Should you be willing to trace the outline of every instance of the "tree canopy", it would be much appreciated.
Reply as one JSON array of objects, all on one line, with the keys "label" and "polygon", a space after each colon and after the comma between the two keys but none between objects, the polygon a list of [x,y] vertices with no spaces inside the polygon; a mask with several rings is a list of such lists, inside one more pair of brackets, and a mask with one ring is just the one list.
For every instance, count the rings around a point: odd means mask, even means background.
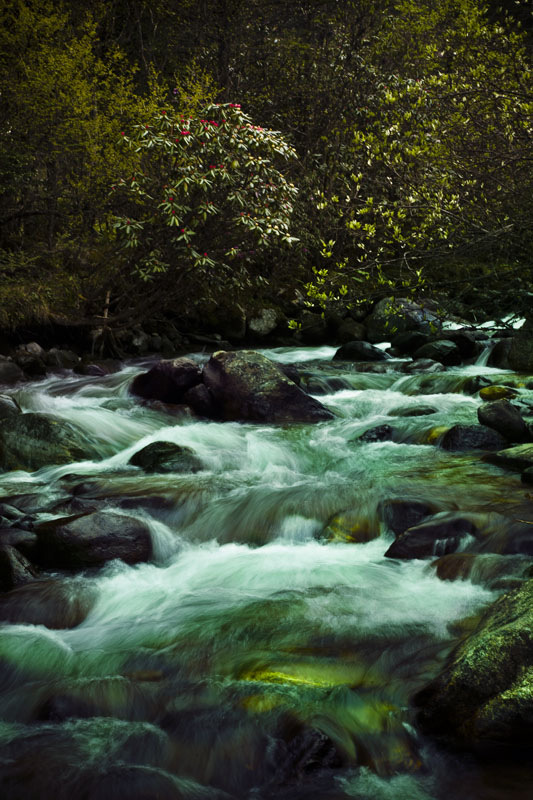
[{"label": "tree canopy", "polygon": [[0,11],[0,301],[0,326],[13,326],[46,316],[93,317],[112,293],[112,318],[185,309],[216,292],[277,301],[278,296],[304,291],[311,306],[349,305],[386,295],[431,293],[450,303],[471,299],[481,278],[485,303],[515,303],[518,293],[528,303],[532,244],[532,27],[528,2],[484,5],[477,0],[306,0],[293,4],[272,0],[101,0],[90,8],[76,0],[5,0]]}]

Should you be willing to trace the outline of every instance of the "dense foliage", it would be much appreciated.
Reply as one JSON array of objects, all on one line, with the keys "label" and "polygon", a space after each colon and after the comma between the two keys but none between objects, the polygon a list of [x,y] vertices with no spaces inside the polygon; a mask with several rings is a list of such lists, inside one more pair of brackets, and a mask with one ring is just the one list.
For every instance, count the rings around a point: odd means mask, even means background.
[{"label": "dense foliage", "polygon": [[300,289],[316,307],[353,303],[390,294],[434,294],[443,302],[477,302],[498,308],[527,298],[532,275],[532,142],[531,17],[528,2],[485,6],[477,0],[307,0],[294,4],[271,0],[101,0],[90,8],[76,0],[5,0],[0,11],[0,327],[53,316],[89,318],[102,313],[106,296],[111,296],[111,322],[152,315],[167,308],[180,315],[209,295],[275,303]]}]

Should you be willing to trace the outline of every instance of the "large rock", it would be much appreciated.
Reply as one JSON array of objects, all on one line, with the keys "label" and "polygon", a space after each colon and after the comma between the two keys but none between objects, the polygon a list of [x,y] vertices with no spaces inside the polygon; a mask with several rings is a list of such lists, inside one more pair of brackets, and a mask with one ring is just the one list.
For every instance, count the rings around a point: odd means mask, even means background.
[{"label": "large rock", "polygon": [[11,360],[0,355],[0,385],[5,384],[9,385],[14,384],[24,379],[25,377],[24,373],[21,368]]},{"label": "large rock", "polygon": [[278,324],[278,314],[273,308],[261,308],[254,317],[248,320],[248,328],[250,333],[255,336],[264,337],[268,335],[274,331]]},{"label": "large rock", "polygon": [[519,471],[523,471],[533,467],[533,444],[528,443],[509,448],[490,454],[490,461],[502,467]]},{"label": "large rock", "polygon": [[433,504],[423,501],[411,499],[395,498],[390,498],[380,502],[378,508],[378,512],[385,525],[390,529],[398,536],[408,529],[419,524],[426,518],[435,513],[436,508]]},{"label": "large rock", "polygon": [[65,464],[93,457],[95,454],[87,443],[83,441],[83,434],[69,423],[41,413],[28,413],[10,416],[9,423],[0,423],[0,467],[6,470],[36,470],[52,464]]},{"label": "large rock", "polygon": [[440,442],[441,446],[445,449],[451,451],[460,451],[480,449],[481,450],[498,450],[504,447],[507,441],[501,434],[494,430],[483,425],[458,425],[453,426],[445,433]]},{"label": "large rock", "polygon": [[142,468],[145,472],[154,473],[181,473],[196,472],[203,469],[203,465],[191,448],[166,441],[158,441],[148,445],[137,452],[131,457],[129,463]]},{"label": "large rock", "polygon": [[133,517],[103,511],[77,516],[57,519],[38,525],[35,530],[38,537],[36,559],[46,566],[56,566],[71,569],[99,566],[113,559],[120,559],[130,564],[147,561],[152,556],[152,543],[149,529],[147,525]]},{"label": "large rock", "polygon": [[509,366],[515,371],[520,372],[533,373],[533,320],[527,320],[517,335],[512,338],[508,354]]},{"label": "large rock", "polygon": [[415,359],[430,359],[439,362],[446,366],[455,366],[460,364],[462,359],[459,348],[455,342],[444,339],[426,343],[416,350],[412,357]]},{"label": "large rock", "polygon": [[398,333],[414,330],[431,333],[441,328],[441,324],[435,315],[421,305],[402,298],[384,298],[376,304],[371,314],[366,318],[365,322],[367,329],[369,342],[377,342],[389,339]]},{"label": "large rock", "polygon": [[406,530],[400,534],[385,553],[385,557],[404,559],[422,558],[433,555],[443,555],[454,552],[463,538],[476,532],[476,527],[471,520],[454,513],[443,513]]},{"label": "large rock", "polygon": [[34,580],[36,576],[35,571],[30,563],[15,547],[8,545],[2,545],[0,548],[0,591],[8,591],[14,588],[28,583]]},{"label": "large rock", "polygon": [[133,394],[148,400],[158,400],[164,403],[178,404],[183,402],[183,396],[187,391],[201,382],[201,370],[197,363],[185,357],[160,361],[146,373],[142,373],[133,380],[130,390]]},{"label": "large rock", "polygon": [[333,358],[337,360],[362,361],[381,361],[389,359],[391,357],[380,349],[365,341],[353,341],[345,343],[337,350]]},{"label": "large rock", "polygon": [[5,595],[0,601],[0,620],[9,622],[36,625],[43,625],[51,629],[64,629],[76,627],[84,620],[94,604],[97,593],[93,585],[84,579],[41,579],[22,585]]},{"label": "large rock", "polygon": [[529,430],[518,408],[510,403],[507,399],[501,399],[491,402],[485,403],[478,408],[477,414],[480,423],[497,431],[509,441],[514,442],[522,442],[527,441],[531,438]]},{"label": "large rock", "polygon": [[230,352],[218,351],[211,358],[205,366],[203,372],[204,383],[209,390],[216,405],[219,416],[226,420],[281,423],[296,422],[318,422],[332,419],[334,415],[319,402],[307,394],[285,375],[281,368],[264,356],[253,351]]},{"label": "large rock", "polygon": [[441,674],[414,697],[419,709],[418,722],[427,733],[448,735],[464,746],[477,747],[484,744],[530,744],[533,738],[533,580],[528,580],[517,588],[499,598],[485,613],[474,632],[454,650]]}]

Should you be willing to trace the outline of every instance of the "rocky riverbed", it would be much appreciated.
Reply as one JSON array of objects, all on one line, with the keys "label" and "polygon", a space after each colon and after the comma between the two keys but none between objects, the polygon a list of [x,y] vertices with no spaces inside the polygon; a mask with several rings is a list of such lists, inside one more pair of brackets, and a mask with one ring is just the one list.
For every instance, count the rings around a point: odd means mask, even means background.
[{"label": "rocky riverbed", "polygon": [[70,370],[5,384],[0,401],[0,602],[1,788],[6,798],[284,798],[519,799],[529,796],[533,708],[530,603],[533,587],[533,501],[530,488],[533,463],[533,375],[487,365],[489,352],[478,346],[455,362],[369,345],[349,352],[330,347],[223,352],[141,360],[80,376]]}]

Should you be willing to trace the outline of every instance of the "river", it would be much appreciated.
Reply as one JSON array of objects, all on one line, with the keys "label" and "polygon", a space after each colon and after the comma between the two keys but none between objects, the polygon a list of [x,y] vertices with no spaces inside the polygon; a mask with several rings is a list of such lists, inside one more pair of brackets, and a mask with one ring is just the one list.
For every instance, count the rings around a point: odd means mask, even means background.
[{"label": "river", "polygon": [[[78,576],[55,572],[44,585],[60,585],[89,609],[80,623],[68,629],[50,629],[43,625],[5,624],[0,631],[0,785],[5,800],[118,800],[198,798],[359,800],[520,800],[527,797],[531,776],[450,753],[419,735],[409,700],[434,675],[470,619],[497,597],[498,589],[468,580],[446,581],[437,578],[430,559],[400,561],[383,556],[394,537],[380,521],[379,504],[391,498],[431,500],[446,508],[486,513],[524,493],[518,478],[482,461],[478,455],[450,453],[428,443],[436,426],[476,422],[480,396],[462,391],[467,376],[513,377],[480,364],[433,374],[405,375],[394,365],[384,374],[362,373],[332,360],[334,347],[263,350],[274,361],[295,364],[320,392],[318,399],[337,414],[333,421],[312,425],[276,426],[198,421],[141,405],[127,391],[132,380],[149,362],[130,363],[107,377],[54,376],[10,390],[24,411],[43,411],[81,426],[100,459],[0,476],[0,500],[23,496],[38,521],[52,518],[75,495],[149,522],[155,552],[153,562],[132,566],[116,561]],[[142,447],[158,439],[192,447],[205,469],[194,474],[148,475],[127,462]],[[395,441],[361,443],[357,437],[371,427],[392,422],[399,432]],[[398,407],[431,406],[436,412],[426,416],[394,416]],[[348,541],[342,530],[346,518],[352,531],[364,531],[362,544]],[[208,356],[192,354],[201,363]]]}]

